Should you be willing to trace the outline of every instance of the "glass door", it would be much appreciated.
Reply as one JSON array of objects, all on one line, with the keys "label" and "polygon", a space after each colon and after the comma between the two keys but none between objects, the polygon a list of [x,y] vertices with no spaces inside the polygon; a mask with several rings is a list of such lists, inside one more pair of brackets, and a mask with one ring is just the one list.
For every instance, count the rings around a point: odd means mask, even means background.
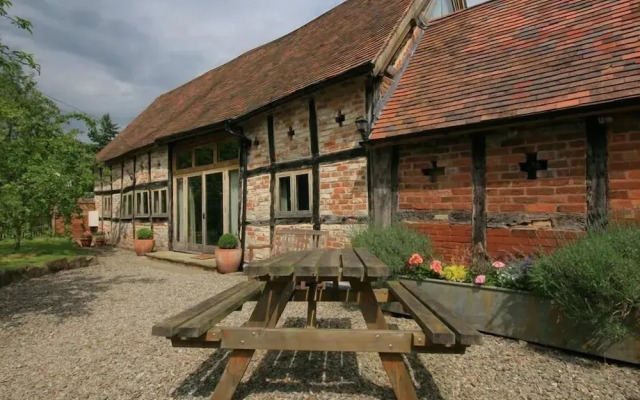
[{"label": "glass door", "polygon": [[205,175],[206,199],[206,210],[204,218],[205,219],[206,235],[205,252],[209,253],[213,253],[220,237],[225,232],[224,219],[224,197],[223,172],[219,172]]},{"label": "glass door", "polygon": [[204,226],[203,221],[205,217],[203,203],[204,194],[203,185],[203,178],[202,175],[192,176],[187,179],[187,238],[187,251],[202,252],[204,244]]}]

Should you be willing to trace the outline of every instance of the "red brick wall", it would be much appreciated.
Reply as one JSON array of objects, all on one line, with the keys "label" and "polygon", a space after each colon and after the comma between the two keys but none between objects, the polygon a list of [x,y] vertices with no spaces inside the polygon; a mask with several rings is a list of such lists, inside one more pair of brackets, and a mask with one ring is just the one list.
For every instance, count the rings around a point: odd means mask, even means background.
[{"label": "red brick wall", "polygon": [[491,228],[487,230],[487,251],[492,257],[499,258],[503,258],[508,255],[535,254],[540,253],[549,253],[555,249],[577,238],[583,232],[571,231],[532,229],[501,229]]},{"label": "red brick wall", "polygon": [[[82,211],[82,214],[74,214],[71,219],[69,227],[73,238],[79,239],[83,232],[89,230],[89,224],[88,215],[89,211],[95,211],[96,209],[94,199],[78,199],[78,204]],[[63,218],[56,218],[54,222],[54,232],[59,235],[64,235],[66,222]]]},{"label": "red brick wall", "polygon": [[613,218],[635,219],[640,221],[640,119],[627,116],[614,116],[609,135],[609,176],[610,182],[609,186],[610,206]]},{"label": "red brick wall", "polygon": [[[579,122],[536,126],[487,138],[487,205],[489,213],[506,212],[558,213],[573,213],[582,214],[586,213],[586,142],[583,125]],[[537,153],[539,160],[548,160],[548,171],[538,171],[538,180],[527,180],[527,172],[521,172],[519,163],[526,162],[526,153]]]},{"label": "red brick wall", "polygon": [[331,164],[324,164],[320,165],[320,215],[346,216],[366,216],[368,213],[368,202],[366,182],[367,165],[365,157]]},{"label": "red brick wall", "polygon": [[432,245],[436,252],[436,256],[442,256],[443,259],[450,262],[468,262],[471,239],[471,225],[430,222],[407,222],[405,225],[422,233],[429,236],[432,241]]},{"label": "red brick wall", "polygon": [[[398,188],[399,206],[400,210],[471,210],[472,202],[470,140],[458,138],[428,141],[424,143],[408,145],[403,147],[400,153],[399,176]],[[444,167],[444,175],[436,177],[436,182],[432,182],[430,176],[424,176],[423,169],[431,169],[433,160],[437,162],[438,168]]]}]

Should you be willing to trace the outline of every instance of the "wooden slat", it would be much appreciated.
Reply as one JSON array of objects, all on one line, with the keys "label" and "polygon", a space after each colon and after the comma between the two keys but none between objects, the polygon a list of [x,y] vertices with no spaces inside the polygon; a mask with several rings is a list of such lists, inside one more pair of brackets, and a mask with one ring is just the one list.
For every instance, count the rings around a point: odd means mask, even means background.
[{"label": "wooden slat", "polygon": [[388,266],[372,254],[366,249],[361,248],[354,250],[364,265],[365,267],[366,276],[371,277],[385,277],[389,276],[389,270]]},{"label": "wooden slat", "polygon": [[341,252],[338,250],[325,250],[324,254],[320,261],[318,268],[317,276],[324,277],[340,277],[341,269]]},{"label": "wooden slat", "polygon": [[412,294],[443,321],[449,328],[455,332],[458,344],[467,345],[482,344],[482,335],[469,324],[446,307],[437,301],[427,293],[426,289],[419,286],[417,282],[413,281],[406,281],[404,280],[399,282]]},{"label": "wooden slat", "polygon": [[248,282],[236,285],[210,298],[205,300],[190,308],[158,323],[152,327],[152,336],[172,337],[177,333],[180,325],[196,317],[241,290]]},{"label": "wooden slat", "polygon": [[342,276],[348,278],[357,278],[362,279],[365,275],[365,268],[361,261],[353,250],[342,250]]},{"label": "wooden slat", "polygon": [[297,276],[309,277],[313,277],[317,276],[317,271],[320,261],[324,255],[325,251],[323,250],[314,250],[305,257],[295,265],[294,270],[294,274]]},{"label": "wooden slat", "polygon": [[269,266],[279,260],[285,257],[286,254],[282,254],[277,256],[262,260],[252,262],[244,268],[244,273],[249,276],[253,277],[257,277],[266,276],[269,274]]},{"label": "wooden slat", "polygon": [[431,343],[438,344],[452,345],[456,343],[455,334],[434,314],[425,306],[403,286],[398,282],[387,282],[387,285],[393,294],[403,305],[406,311],[410,313],[416,322],[423,330]]},{"label": "wooden slat", "polygon": [[[351,289],[340,289],[336,290],[333,288],[324,289],[319,287],[315,293],[316,302],[333,302],[354,303],[358,302],[358,291]],[[309,288],[304,289],[297,289],[294,293],[291,302],[306,302],[313,298],[314,298],[314,292]],[[374,292],[376,298],[379,303],[387,303],[389,296],[388,289],[375,289]],[[400,307],[399,303],[395,303]]]},{"label": "wooden slat", "polygon": [[308,255],[311,251],[300,251],[296,252],[291,252],[287,253],[281,258],[275,261],[269,265],[269,275],[272,277],[278,277],[289,276],[293,274],[295,265]]},{"label": "wooden slat", "polygon": [[222,335],[221,348],[232,349],[246,349],[296,351],[329,351],[364,352],[408,353],[412,350],[413,342],[413,333],[409,331],[387,330],[318,329],[283,328],[267,329],[240,328],[223,328]]},{"label": "wooden slat", "polygon": [[196,338],[202,335],[208,330],[238,308],[238,306],[249,300],[259,294],[264,289],[264,283],[257,281],[247,281],[236,286],[241,286],[241,289],[225,298],[221,298],[219,303],[193,318],[185,322],[178,327],[177,335],[181,337],[192,338]]}]

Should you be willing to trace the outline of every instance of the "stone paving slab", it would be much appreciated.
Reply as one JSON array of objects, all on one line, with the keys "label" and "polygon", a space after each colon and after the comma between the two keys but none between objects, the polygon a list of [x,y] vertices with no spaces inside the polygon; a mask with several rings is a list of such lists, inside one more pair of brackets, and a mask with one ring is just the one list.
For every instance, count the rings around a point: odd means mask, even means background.
[{"label": "stone paving slab", "polygon": [[208,259],[204,260],[196,258],[199,255],[195,254],[184,253],[169,251],[157,251],[159,252],[149,253],[146,256],[153,259],[158,260],[174,263],[204,268],[210,270],[216,270],[217,267],[215,259]]}]

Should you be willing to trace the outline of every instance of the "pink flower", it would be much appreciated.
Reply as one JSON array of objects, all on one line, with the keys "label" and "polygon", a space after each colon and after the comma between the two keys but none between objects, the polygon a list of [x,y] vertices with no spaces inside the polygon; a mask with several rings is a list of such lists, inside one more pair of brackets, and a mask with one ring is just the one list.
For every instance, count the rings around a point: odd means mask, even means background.
[{"label": "pink flower", "polygon": [[441,262],[437,260],[433,260],[430,266],[431,271],[432,271],[438,274],[441,274],[443,269]]},{"label": "pink flower", "polygon": [[492,266],[497,269],[502,269],[506,266],[503,262],[497,261],[493,263]]},{"label": "pink flower", "polygon": [[420,255],[421,254],[413,254],[409,260],[408,265],[409,263],[409,268],[412,269],[416,267],[419,267],[424,261]]},{"label": "pink flower", "polygon": [[486,277],[484,276],[486,275],[478,275],[475,279],[475,284],[477,285],[481,285],[485,284]]}]

